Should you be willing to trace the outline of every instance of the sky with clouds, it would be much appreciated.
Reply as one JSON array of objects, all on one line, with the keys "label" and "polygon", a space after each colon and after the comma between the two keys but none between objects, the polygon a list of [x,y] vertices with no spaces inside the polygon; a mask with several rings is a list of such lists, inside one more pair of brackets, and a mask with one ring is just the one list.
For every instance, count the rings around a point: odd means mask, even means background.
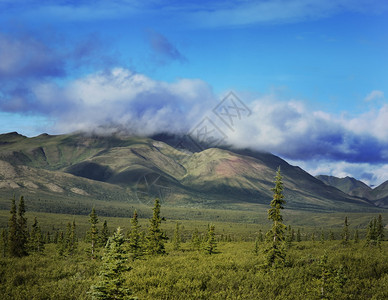
[{"label": "sky with clouds", "polygon": [[[145,135],[166,131],[177,133],[187,133],[206,116],[218,125],[227,137],[226,142],[237,147],[246,147],[272,152],[314,174],[329,174],[342,177],[353,176],[375,186],[388,179],[388,2],[384,0],[324,0],[200,1],[138,1],[134,0],[94,1],[44,1],[0,0],[0,133],[16,131],[29,137],[45,132],[53,134],[84,130],[108,130],[118,128]],[[249,116],[238,121],[232,129],[222,123],[212,110],[232,90],[251,111]]]}]

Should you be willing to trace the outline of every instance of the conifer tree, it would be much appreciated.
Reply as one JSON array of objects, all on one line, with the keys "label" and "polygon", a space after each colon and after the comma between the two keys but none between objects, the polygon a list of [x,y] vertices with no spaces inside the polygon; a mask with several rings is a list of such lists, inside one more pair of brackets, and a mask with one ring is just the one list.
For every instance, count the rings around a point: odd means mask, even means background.
[{"label": "conifer tree", "polygon": [[89,216],[89,223],[92,225],[87,233],[87,241],[90,242],[90,254],[91,258],[95,259],[95,253],[98,242],[99,234],[97,226],[98,221],[98,217],[96,213],[94,206]]},{"label": "conifer tree", "polygon": [[42,252],[44,249],[44,244],[45,244],[43,236],[39,225],[36,216],[34,219],[34,224],[33,222],[32,229],[30,235],[29,243],[31,251],[36,252]]},{"label": "conifer tree", "polygon": [[193,249],[198,250],[199,250],[201,245],[201,241],[198,230],[196,227],[193,233],[191,238],[191,242]]},{"label": "conifer tree", "polygon": [[373,218],[369,223],[368,225],[366,237],[365,246],[376,246],[377,244],[377,234],[376,227],[377,223],[376,218]]},{"label": "conifer tree", "polygon": [[325,241],[325,236],[323,230],[321,230],[321,234],[320,239],[321,244],[323,244]]},{"label": "conifer tree", "polygon": [[275,181],[275,187],[271,190],[274,192],[273,199],[270,204],[271,208],[268,211],[268,219],[272,220],[272,226],[270,230],[266,233],[267,241],[267,245],[265,251],[268,266],[273,266],[284,263],[286,254],[284,247],[284,231],[286,227],[282,222],[283,220],[282,216],[280,212],[286,202],[283,195],[283,185],[280,167],[279,167],[276,174]]},{"label": "conifer tree", "polygon": [[383,241],[385,236],[384,235],[384,227],[382,219],[382,215],[380,213],[379,215],[376,222],[376,232],[377,238],[379,241]]},{"label": "conifer tree", "polygon": [[348,228],[349,226],[347,216],[346,216],[344,221],[344,225],[342,233],[342,244],[346,246],[347,244],[348,246],[349,240],[349,228]]},{"label": "conifer tree", "polygon": [[21,256],[25,256],[29,253],[27,252],[28,236],[27,219],[25,216],[25,209],[24,196],[21,196],[20,199],[18,209],[18,218],[17,222],[18,224],[17,237],[18,251],[20,258]]},{"label": "conifer tree", "polygon": [[173,242],[173,248],[174,250],[178,250],[180,249],[181,239],[179,224],[180,223],[176,222],[176,225],[174,233]]},{"label": "conifer tree", "polygon": [[106,220],[105,219],[101,230],[100,232],[99,241],[99,242],[101,246],[105,247],[106,244],[108,240],[110,235]]},{"label": "conifer tree", "polygon": [[11,257],[16,257],[21,255],[19,255],[18,242],[18,231],[17,214],[15,198],[14,196],[11,200],[11,205],[10,214],[11,214],[8,225],[8,252]]},{"label": "conifer tree", "polygon": [[215,226],[210,224],[207,236],[207,240],[204,249],[206,253],[211,255],[212,254],[216,253],[217,243],[215,237]]},{"label": "conifer tree", "polygon": [[164,242],[168,239],[164,231],[160,227],[162,220],[160,216],[160,203],[158,198],[156,198],[153,210],[153,216],[150,220],[150,224],[147,236],[146,235],[147,247],[147,254],[153,255],[166,254]]},{"label": "conifer tree", "polygon": [[131,229],[128,235],[128,245],[129,251],[131,254],[133,260],[143,255],[142,240],[142,238],[140,230],[141,226],[138,223],[138,215],[136,210],[135,209],[133,217],[131,220]]},{"label": "conifer tree", "polygon": [[120,228],[120,226],[112,237],[108,241],[105,248],[105,252],[103,258],[103,262],[102,269],[99,276],[99,281],[91,287],[91,294],[94,299],[135,299],[130,296],[132,292],[124,286],[125,278],[122,274],[131,269],[126,265],[127,257],[124,244],[125,240]]}]

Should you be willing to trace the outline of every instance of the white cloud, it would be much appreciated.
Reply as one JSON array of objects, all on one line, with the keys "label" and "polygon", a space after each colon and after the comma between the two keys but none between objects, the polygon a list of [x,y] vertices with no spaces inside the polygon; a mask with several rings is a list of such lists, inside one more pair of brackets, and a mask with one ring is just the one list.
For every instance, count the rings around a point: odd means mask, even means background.
[{"label": "white cloud", "polygon": [[365,98],[365,101],[371,101],[376,99],[380,99],[384,98],[384,92],[379,90],[374,90],[368,94]]}]

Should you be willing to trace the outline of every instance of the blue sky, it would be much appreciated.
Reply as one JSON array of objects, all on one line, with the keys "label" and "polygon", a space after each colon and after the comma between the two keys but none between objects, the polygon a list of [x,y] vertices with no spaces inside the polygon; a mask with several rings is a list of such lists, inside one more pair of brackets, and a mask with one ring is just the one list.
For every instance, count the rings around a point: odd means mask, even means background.
[{"label": "blue sky", "polygon": [[239,1],[21,1],[0,0],[0,132],[17,131],[22,134],[32,136],[45,132],[54,134],[82,130],[94,130],[104,128],[123,128],[139,134],[152,134],[158,131],[187,132],[214,108],[222,98],[232,89],[254,113],[248,119],[240,122],[234,131],[225,130],[229,144],[273,152],[315,174],[321,173],[339,176],[353,176],[373,185],[388,180],[388,106],[387,102],[388,72],[388,2],[383,0],[343,0],[333,1],[311,0]]}]

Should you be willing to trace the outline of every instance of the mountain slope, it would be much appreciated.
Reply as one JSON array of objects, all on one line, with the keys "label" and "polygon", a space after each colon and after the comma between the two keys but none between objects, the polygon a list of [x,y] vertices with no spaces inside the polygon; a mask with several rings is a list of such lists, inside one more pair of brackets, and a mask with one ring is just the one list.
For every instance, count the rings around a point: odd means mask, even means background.
[{"label": "mountain slope", "polygon": [[363,198],[370,199],[371,197],[372,188],[371,188],[363,182],[351,177],[339,178],[334,176],[322,175],[315,176],[327,185],[335,187],[340,190],[349,195]]},{"label": "mountain slope", "polygon": [[251,209],[255,205],[267,206],[272,197],[271,191],[276,170],[280,166],[284,177],[285,193],[288,208],[325,211],[357,211],[375,208],[372,203],[364,199],[350,196],[333,187],[326,185],[300,168],[290,165],[280,158],[271,154],[251,151],[213,148],[198,152],[192,152],[173,147],[163,142],[148,138],[111,136],[107,137],[81,134],[52,136],[42,135],[32,138],[27,138],[14,133],[0,135],[0,196],[7,197],[13,193],[26,194],[36,198],[54,199],[59,196],[62,206],[66,199],[73,199],[78,206],[82,206],[82,201],[127,202],[134,202],[150,203],[154,197],[160,197],[167,205],[194,206],[203,206],[217,208]]}]

